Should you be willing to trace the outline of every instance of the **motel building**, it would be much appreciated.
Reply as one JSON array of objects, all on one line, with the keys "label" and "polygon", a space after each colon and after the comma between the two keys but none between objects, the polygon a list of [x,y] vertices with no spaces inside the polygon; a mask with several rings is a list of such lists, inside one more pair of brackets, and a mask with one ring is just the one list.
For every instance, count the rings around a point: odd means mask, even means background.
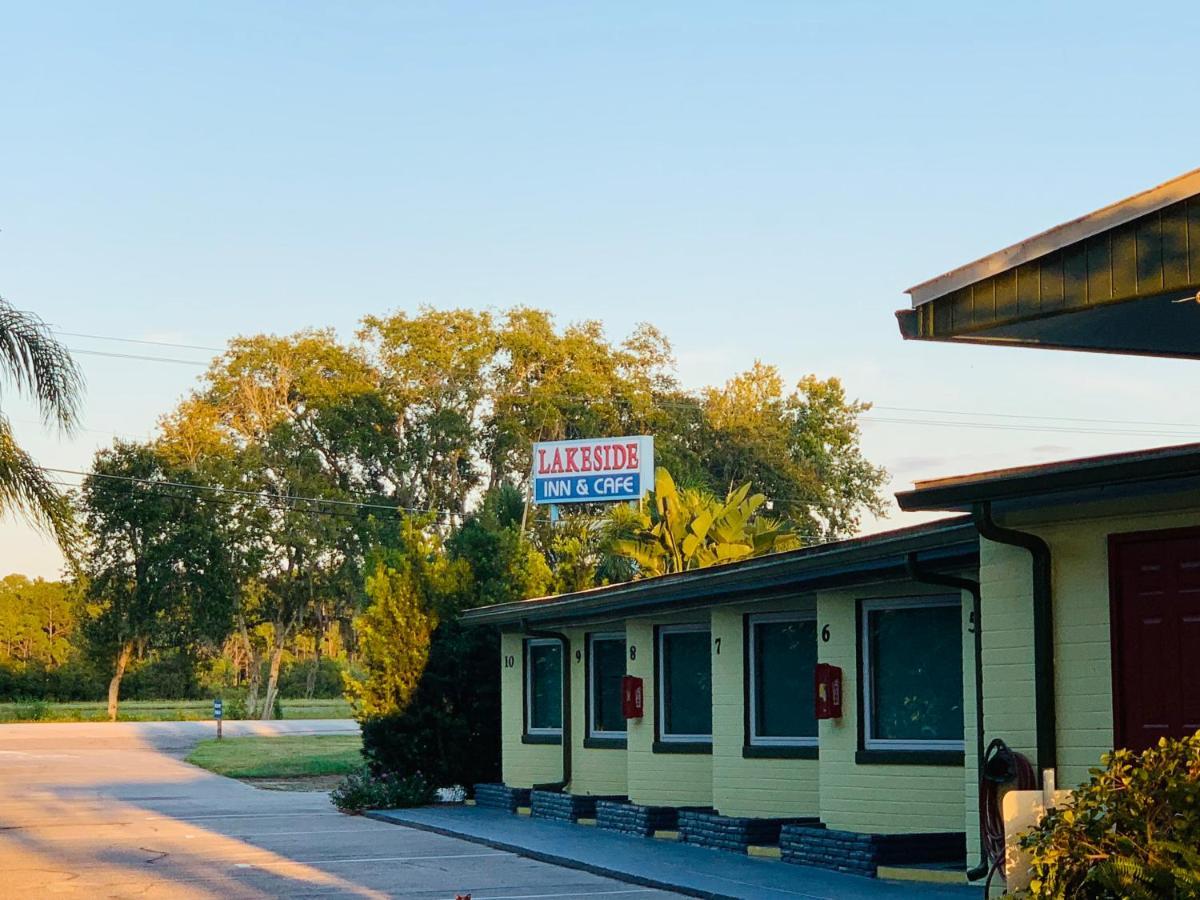
[{"label": "motel building", "polygon": [[[700,570],[474,610],[467,620],[499,626],[501,646],[503,785],[480,786],[477,802],[651,835],[865,874],[964,880],[988,870],[980,824],[981,759],[994,738],[1029,759],[1034,790],[1067,789],[1083,781],[1103,753],[1119,745],[1136,749],[1200,730],[1200,443],[966,475],[919,483],[896,497],[903,511],[946,511],[940,521]],[[1198,170],[912,288],[913,308],[898,314],[902,335],[909,340],[970,342],[1191,358],[1200,356],[1200,174]]]}]

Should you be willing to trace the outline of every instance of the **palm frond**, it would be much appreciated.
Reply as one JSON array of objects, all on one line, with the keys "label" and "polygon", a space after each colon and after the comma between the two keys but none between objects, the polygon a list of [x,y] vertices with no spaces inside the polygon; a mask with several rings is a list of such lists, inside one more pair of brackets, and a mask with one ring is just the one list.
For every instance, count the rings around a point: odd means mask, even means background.
[{"label": "palm frond", "polygon": [[75,543],[74,517],[68,500],[47,477],[45,472],[15,443],[8,420],[0,415],[0,514],[16,512],[36,527],[40,527],[53,535],[70,560]]},{"label": "palm frond", "polygon": [[64,346],[54,338],[45,322],[35,315],[14,309],[6,300],[0,297],[0,369],[5,370],[18,392],[31,397],[37,405],[44,421],[69,431],[77,422],[80,402],[84,385],[82,373]]}]

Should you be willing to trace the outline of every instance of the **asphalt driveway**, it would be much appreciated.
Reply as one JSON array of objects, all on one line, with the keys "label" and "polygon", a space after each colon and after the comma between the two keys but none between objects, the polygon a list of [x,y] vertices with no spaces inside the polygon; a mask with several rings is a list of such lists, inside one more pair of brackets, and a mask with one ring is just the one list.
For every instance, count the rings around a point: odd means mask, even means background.
[{"label": "asphalt driveway", "polygon": [[[518,900],[522,898],[661,898],[673,895],[535,861],[478,844],[336,813],[323,793],[266,791],[204,772],[181,761],[197,740],[213,735],[212,723],[154,723],[0,725],[0,897],[29,899],[48,896],[170,898],[353,897],[451,898],[469,893],[474,900]],[[226,722],[226,735],[352,732],[353,721]]]}]

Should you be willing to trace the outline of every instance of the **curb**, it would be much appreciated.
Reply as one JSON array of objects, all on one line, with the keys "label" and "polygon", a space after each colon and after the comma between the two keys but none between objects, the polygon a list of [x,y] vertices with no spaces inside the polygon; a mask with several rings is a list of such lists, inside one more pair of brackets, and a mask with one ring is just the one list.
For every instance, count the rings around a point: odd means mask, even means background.
[{"label": "curb", "polygon": [[385,811],[363,811],[362,816],[390,824],[459,839],[534,860],[605,877],[638,886],[673,892],[706,900],[739,900],[736,896],[703,891],[688,886],[637,875],[606,867],[583,862],[574,858],[530,849],[522,846],[463,833],[448,828],[393,818],[387,815]]}]

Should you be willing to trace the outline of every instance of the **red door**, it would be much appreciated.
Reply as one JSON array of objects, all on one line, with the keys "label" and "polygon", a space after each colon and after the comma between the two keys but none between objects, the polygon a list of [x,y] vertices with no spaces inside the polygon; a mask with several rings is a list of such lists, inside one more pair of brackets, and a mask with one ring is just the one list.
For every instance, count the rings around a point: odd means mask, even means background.
[{"label": "red door", "polygon": [[1114,535],[1110,539],[1115,737],[1117,745],[1139,750],[1154,745],[1160,737],[1180,737],[1200,731],[1200,529],[1129,535]]}]

